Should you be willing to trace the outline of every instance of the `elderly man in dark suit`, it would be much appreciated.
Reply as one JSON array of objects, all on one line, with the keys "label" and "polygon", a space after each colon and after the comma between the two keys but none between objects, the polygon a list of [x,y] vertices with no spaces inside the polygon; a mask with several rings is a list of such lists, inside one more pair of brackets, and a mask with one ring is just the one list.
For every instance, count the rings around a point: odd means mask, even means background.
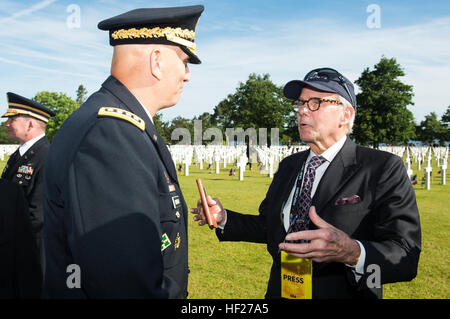
[{"label": "elderly man in dark suit", "polygon": [[[401,158],[388,153],[356,145],[348,137],[355,116],[356,100],[352,83],[333,68],[322,68],[308,72],[303,81],[293,80],[284,86],[284,96],[296,101],[298,126],[301,139],[310,146],[309,150],[291,155],[282,161],[265,198],[259,208],[259,215],[246,215],[223,209],[219,199],[208,198],[208,203],[221,229],[216,230],[220,241],[245,241],[266,243],[273,260],[266,298],[290,297],[282,294],[282,269],[281,254],[288,253],[291,259],[301,258],[312,262],[312,298],[382,298],[382,284],[410,280],[416,276],[421,245],[421,233],[419,217],[414,191],[409,180]],[[192,210],[201,226],[205,223],[203,211],[200,205]]]},{"label": "elderly man in dark suit", "polygon": [[49,151],[44,185],[45,195],[45,223],[44,228],[47,263],[44,287],[44,297],[53,298],[185,298],[187,294],[188,264],[187,209],[168,148],[155,128],[151,118],[161,109],[175,105],[179,100],[184,84],[190,80],[189,62],[199,64],[195,42],[195,27],[203,10],[203,6],[137,9],[100,22],[98,28],[109,31],[110,44],[114,46],[111,75],[85,103],[67,119],[55,137]]}]

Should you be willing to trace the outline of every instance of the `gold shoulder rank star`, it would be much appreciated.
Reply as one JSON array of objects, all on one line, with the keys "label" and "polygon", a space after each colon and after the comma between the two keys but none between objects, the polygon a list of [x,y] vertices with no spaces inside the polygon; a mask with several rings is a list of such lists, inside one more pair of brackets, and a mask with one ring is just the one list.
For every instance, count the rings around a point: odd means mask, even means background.
[{"label": "gold shoulder rank star", "polygon": [[98,112],[98,116],[101,117],[112,117],[121,119],[129,122],[137,127],[143,131],[145,130],[145,123],[143,119],[133,113],[130,112],[119,108],[109,107],[101,107]]}]

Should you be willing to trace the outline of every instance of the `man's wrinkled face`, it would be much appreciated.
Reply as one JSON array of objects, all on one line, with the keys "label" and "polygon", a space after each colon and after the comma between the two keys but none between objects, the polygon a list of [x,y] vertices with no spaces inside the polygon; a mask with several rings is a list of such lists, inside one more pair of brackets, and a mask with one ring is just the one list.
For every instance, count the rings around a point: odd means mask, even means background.
[{"label": "man's wrinkled face", "polygon": [[[311,143],[323,147],[327,148],[335,143],[342,135],[343,128],[342,126],[342,122],[344,114],[344,107],[335,103],[323,102],[318,110],[314,111],[309,110],[306,104],[300,107],[297,114],[298,128],[301,140],[307,143]],[[315,90],[311,88],[304,87],[299,98],[303,100],[308,100],[311,98],[315,98],[333,100],[338,100],[338,97],[332,93]]]}]

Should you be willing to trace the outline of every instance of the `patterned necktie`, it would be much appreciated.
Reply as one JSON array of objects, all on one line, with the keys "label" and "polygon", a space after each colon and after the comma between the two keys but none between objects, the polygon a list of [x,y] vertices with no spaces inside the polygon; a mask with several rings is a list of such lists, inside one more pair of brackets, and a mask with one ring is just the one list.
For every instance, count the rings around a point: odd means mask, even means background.
[{"label": "patterned necktie", "polygon": [[[311,205],[311,192],[315,177],[315,170],[327,160],[321,156],[313,156],[309,162],[306,170],[303,185],[301,189],[300,195],[298,197],[297,202],[292,204],[290,215],[290,220],[292,227],[291,232],[296,232],[310,229],[309,228],[309,209]],[[302,180],[300,177],[297,181],[297,188],[300,188]]]}]

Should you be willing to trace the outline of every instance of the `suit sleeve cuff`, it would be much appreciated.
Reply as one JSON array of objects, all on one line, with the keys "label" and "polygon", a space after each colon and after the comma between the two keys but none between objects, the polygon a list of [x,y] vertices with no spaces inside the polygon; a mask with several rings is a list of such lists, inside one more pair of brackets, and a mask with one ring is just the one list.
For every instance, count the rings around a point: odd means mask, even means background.
[{"label": "suit sleeve cuff", "polygon": [[218,228],[220,229],[222,234],[223,234],[225,226],[226,226],[227,218],[227,213],[226,209],[224,209],[225,217],[225,219],[223,223],[222,224],[218,224]]}]

